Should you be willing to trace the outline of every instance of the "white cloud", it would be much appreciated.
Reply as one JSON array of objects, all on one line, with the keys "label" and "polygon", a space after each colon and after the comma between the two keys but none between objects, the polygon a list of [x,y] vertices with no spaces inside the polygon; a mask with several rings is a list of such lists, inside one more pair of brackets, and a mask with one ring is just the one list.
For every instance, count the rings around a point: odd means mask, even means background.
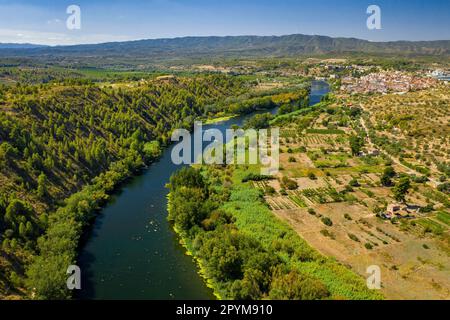
[{"label": "white cloud", "polygon": [[134,40],[127,36],[104,34],[85,34],[68,31],[67,33],[55,32],[47,32],[27,30],[4,29],[0,29],[0,43],[27,43],[51,45],[62,45],[85,44],[91,44],[95,43],[119,41]]}]

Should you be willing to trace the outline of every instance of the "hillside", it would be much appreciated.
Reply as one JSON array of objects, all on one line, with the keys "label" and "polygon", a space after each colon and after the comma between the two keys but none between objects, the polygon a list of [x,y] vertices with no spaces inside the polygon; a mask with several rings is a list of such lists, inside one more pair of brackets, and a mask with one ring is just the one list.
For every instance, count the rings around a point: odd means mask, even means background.
[{"label": "hillside", "polygon": [[53,259],[73,259],[82,227],[86,225],[95,210],[121,182],[135,173],[158,154],[160,145],[165,145],[173,128],[190,126],[194,117],[208,114],[204,107],[228,96],[246,91],[247,87],[238,79],[216,76],[201,76],[194,78],[180,78],[170,84],[158,82],[147,83],[137,86],[105,87],[89,84],[65,84],[41,86],[20,85],[0,90],[0,298],[26,295],[24,278],[26,269],[37,254],[46,255],[36,262],[37,266],[31,276],[36,278],[30,286],[39,292],[40,287],[52,288],[52,284],[63,269],[54,269]]},{"label": "hillside", "polygon": [[104,64],[111,62],[111,58],[119,58],[124,61],[131,58],[138,58],[161,61],[184,59],[216,58],[288,56],[339,53],[359,53],[401,55],[450,55],[450,40],[411,42],[407,41],[385,42],[373,42],[352,38],[333,38],[325,36],[294,34],[282,36],[261,36],[189,37],[166,39],[155,39],[86,45],[26,48],[9,48],[3,49],[0,45],[0,57],[32,57],[36,59],[49,59],[71,61],[76,58],[94,59],[102,57]]}]

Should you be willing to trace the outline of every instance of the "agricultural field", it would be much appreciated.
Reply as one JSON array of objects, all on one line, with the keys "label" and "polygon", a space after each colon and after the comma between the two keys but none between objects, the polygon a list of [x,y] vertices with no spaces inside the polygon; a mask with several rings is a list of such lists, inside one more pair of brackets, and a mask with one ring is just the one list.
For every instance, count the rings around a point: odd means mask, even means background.
[{"label": "agricultural field", "polygon": [[364,98],[360,105],[366,112],[366,122],[372,141],[388,153],[397,158],[402,165],[427,176],[437,182],[445,182],[450,171],[450,91],[447,84],[436,88],[409,93],[402,95],[390,94]]},{"label": "agricultural field", "polygon": [[[315,110],[305,116],[293,117],[283,123],[281,135],[280,171],[276,179],[251,182],[252,186],[263,192],[266,203],[275,215],[288,223],[303,239],[324,255],[333,257],[364,277],[368,266],[375,265],[380,266],[382,278],[382,293],[389,299],[450,299],[450,213],[447,195],[420,178],[407,167],[392,160],[390,156],[382,152],[372,155],[353,152],[351,144],[352,136],[363,135],[359,115],[350,116],[338,99],[326,108]],[[402,179],[408,179],[410,184],[403,202],[414,209],[407,217],[388,219],[382,215],[389,205],[398,201],[395,189]],[[369,139],[365,138],[361,150],[373,149]],[[393,170],[389,186],[383,180],[383,175]],[[448,141],[439,139],[441,133],[435,132],[436,141]]]}]

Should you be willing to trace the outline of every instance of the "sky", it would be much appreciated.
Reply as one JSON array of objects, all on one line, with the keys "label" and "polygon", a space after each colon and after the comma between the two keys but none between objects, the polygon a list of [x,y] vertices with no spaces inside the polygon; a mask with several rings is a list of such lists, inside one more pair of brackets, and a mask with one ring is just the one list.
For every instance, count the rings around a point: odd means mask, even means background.
[{"label": "sky", "polygon": [[[0,0],[0,43],[29,43],[53,45],[67,45],[74,44],[190,36],[260,35],[282,35],[298,33],[312,35],[323,35],[335,37],[352,37],[375,41],[416,40],[450,40],[450,0],[272,0],[133,0]],[[378,5],[381,11],[381,29],[369,30],[366,23],[369,16],[367,9],[369,5]],[[66,12],[68,5],[77,5],[80,9],[81,29],[67,29],[66,22],[70,15]]]}]

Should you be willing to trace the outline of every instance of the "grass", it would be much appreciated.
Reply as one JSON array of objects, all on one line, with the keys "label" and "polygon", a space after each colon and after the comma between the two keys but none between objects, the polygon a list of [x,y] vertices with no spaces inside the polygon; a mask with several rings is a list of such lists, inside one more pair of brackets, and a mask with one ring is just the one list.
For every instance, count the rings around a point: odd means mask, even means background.
[{"label": "grass", "polygon": [[450,226],[450,214],[446,212],[442,211],[438,211],[436,215],[437,220],[438,220],[443,223],[449,226]]},{"label": "grass", "polygon": [[286,168],[285,171],[290,178],[308,177],[310,173],[312,173],[317,177],[321,177],[325,176],[325,175],[322,170],[317,168],[313,168],[299,167],[295,166],[295,167]]},{"label": "grass", "polygon": [[308,152],[307,154],[309,158],[313,161],[314,165],[318,168],[333,168],[344,167],[348,166],[347,161],[350,157],[346,154],[324,154],[321,152],[316,151],[314,152]]},{"label": "grass", "polygon": [[436,235],[442,235],[445,230],[443,226],[440,224],[439,223],[427,218],[422,218],[424,219],[420,219],[416,220],[416,223],[423,227],[425,232],[430,232]]}]

